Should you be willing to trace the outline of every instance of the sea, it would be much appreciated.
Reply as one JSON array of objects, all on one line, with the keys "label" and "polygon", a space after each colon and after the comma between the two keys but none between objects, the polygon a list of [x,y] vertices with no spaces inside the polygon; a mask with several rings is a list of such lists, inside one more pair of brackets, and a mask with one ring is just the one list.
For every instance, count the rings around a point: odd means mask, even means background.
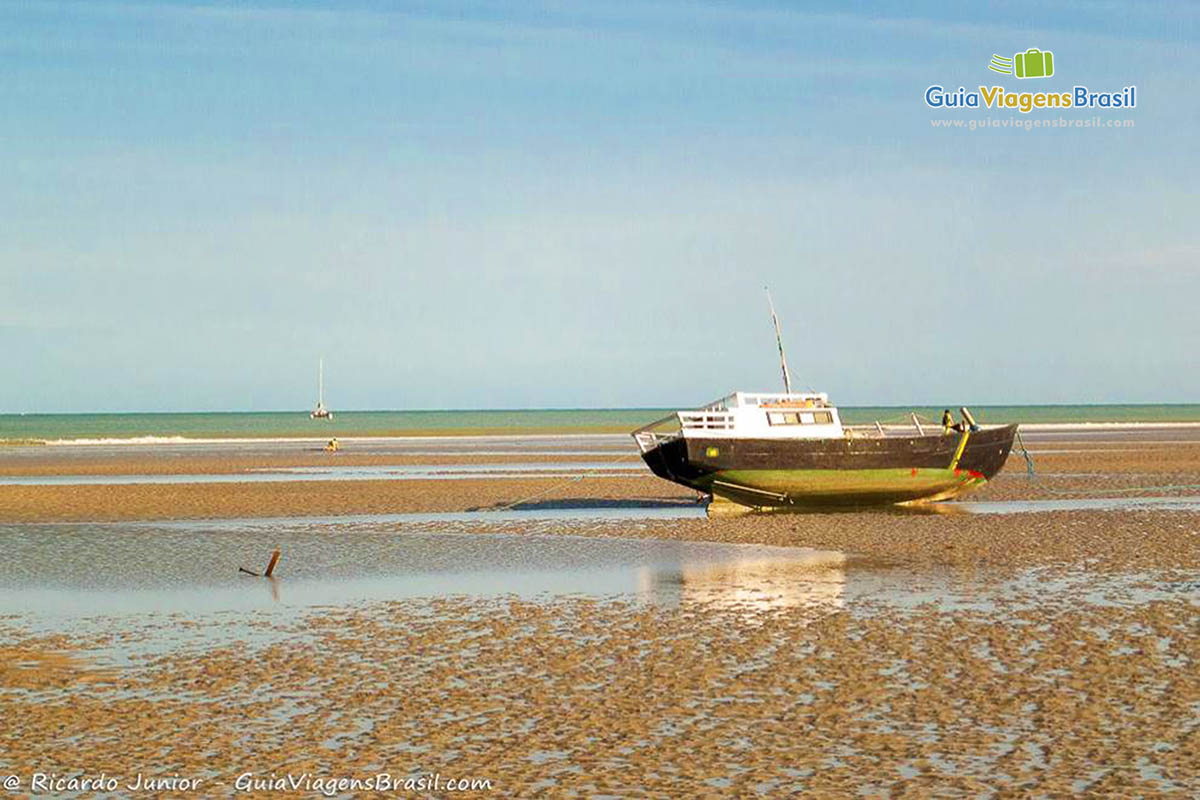
[{"label": "sea", "polygon": [[[147,443],[189,440],[474,435],[604,433],[624,433],[673,413],[676,409],[527,409],[519,410],[425,410],[335,411],[333,421],[312,420],[305,411],[172,413],[33,414],[0,414],[0,444],[51,444],[139,440]],[[971,406],[972,413],[980,423],[1070,424],[1139,423],[1200,423],[1200,404],[1137,404],[1133,405],[1057,405]],[[900,423],[908,421],[910,412],[931,423],[941,418],[941,407],[840,407],[842,418],[847,424]]]}]

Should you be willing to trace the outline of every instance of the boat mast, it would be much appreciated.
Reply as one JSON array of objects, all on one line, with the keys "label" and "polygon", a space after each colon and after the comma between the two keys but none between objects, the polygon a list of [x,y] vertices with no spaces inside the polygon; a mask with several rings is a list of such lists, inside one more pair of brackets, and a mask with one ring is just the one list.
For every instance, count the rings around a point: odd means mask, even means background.
[{"label": "boat mast", "polygon": [[319,360],[319,374],[318,379],[319,387],[318,408],[323,408],[323,356]]},{"label": "boat mast", "polygon": [[781,335],[780,327],[771,295],[768,287],[763,287],[767,294],[772,320],[774,325],[780,360],[781,369],[786,393],[791,394],[791,380]]}]

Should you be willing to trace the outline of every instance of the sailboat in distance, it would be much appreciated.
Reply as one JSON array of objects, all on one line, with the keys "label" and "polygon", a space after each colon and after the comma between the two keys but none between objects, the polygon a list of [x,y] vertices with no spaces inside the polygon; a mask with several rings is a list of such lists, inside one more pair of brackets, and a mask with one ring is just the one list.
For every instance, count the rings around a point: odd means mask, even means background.
[{"label": "sailboat in distance", "polygon": [[318,400],[315,408],[310,414],[310,419],[321,419],[333,421],[333,414],[325,406],[323,400],[323,358],[319,359],[318,382]]}]

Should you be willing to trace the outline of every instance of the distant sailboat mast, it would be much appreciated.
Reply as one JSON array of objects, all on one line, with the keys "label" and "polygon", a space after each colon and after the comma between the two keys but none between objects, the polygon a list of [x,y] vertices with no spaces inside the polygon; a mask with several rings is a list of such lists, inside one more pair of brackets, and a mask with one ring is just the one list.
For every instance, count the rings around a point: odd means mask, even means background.
[{"label": "distant sailboat mast", "polygon": [[768,287],[763,287],[767,294],[772,320],[774,325],[780,359],[781,368],[785,390],[789,394],[792,392],[791,385],[791,380],[781,335],[780,327],[771,295]]},{"label": "distant sailboat mast", "polygon": [[333,416],[324,406],[323,383],[323,357],[319,358],[318,379],[318,401],[315,410],[309,414],[311,419],[323,419],[332,420]]}]

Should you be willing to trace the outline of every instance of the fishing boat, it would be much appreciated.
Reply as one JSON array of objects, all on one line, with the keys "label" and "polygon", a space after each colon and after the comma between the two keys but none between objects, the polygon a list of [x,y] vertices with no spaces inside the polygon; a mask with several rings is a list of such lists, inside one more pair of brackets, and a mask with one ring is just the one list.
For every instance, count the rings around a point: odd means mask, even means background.
[{"label": "fishing boat", "polygon": [[323,393],[323,358],[319,359],[318,382],[318,400],[315,409],[310,414],[310,419],[323,419],[329,421],[333,421],[333,413],[326,408],[324,404]]},{"label": "fishing boat", "polygon": [[737,391],[694,410],[682,410],[631,433],[653,474],[723,500],[749,508],[834,507],[921,503],[950,499],[980,487],[999,472],[1010,453],[1017,430],[1017,425],[978,425],[967,407],[960,407],[961,422],[943,418],[942,424],[924,425],[914,413],[904,425],[844,425],[839,412],[826,393],[793,391],[773,303],[771,313],[775,326],[785,391],[781,393]]}]

